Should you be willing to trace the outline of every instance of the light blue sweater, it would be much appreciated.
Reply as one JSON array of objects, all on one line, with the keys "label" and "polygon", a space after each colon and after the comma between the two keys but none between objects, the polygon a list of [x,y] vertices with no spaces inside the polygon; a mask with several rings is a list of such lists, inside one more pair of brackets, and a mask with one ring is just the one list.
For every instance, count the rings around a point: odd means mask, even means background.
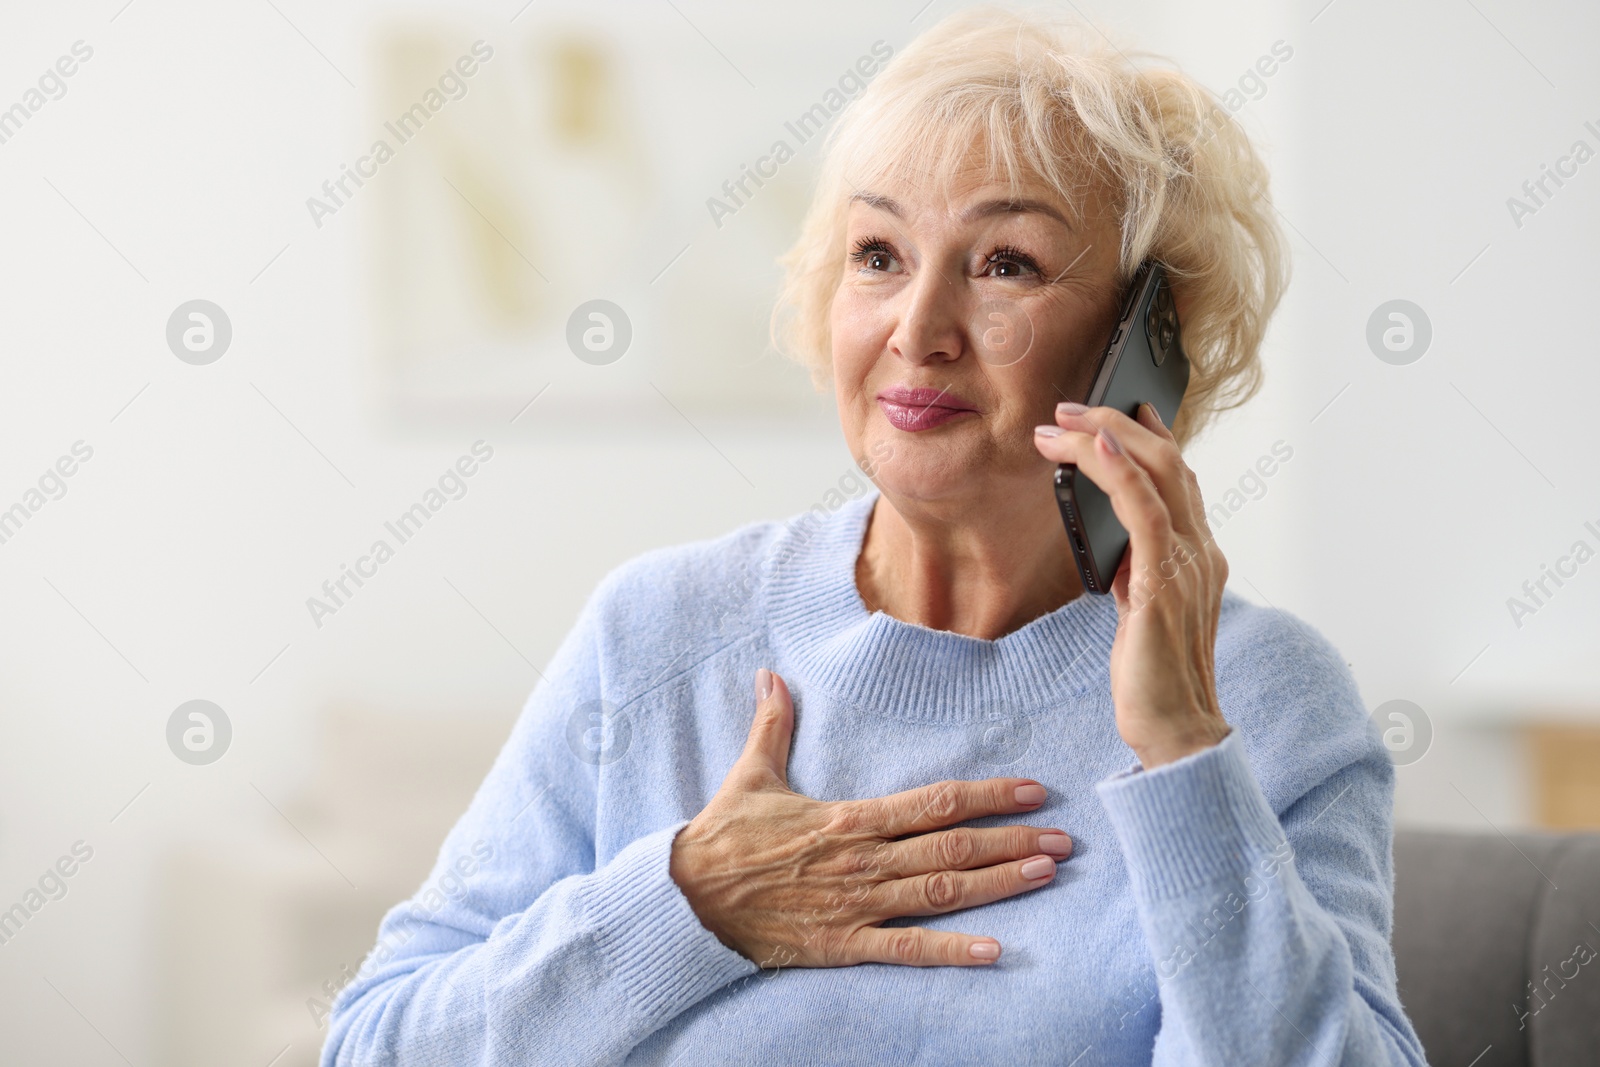
[{"label": "light blue sweater", "polygon": [[[864,608],[853,570],[876,493],[789,522],[752,525],[716,541],[651,552],[613,571],[593,594],[419,894],[385,916],[373,954],[335,1004],[322,1064],[639,1065],[981,1064],[986,1065],[1421,1065],[1421,1047],[1398,1002],[1390,936],[1392,767],[1342,660],[1319,635],[1287,614],[1225,599],[1216,654],[1218,696],[1234,731],[1221,745],[1153,771],[1141,771],[1116,731],[1107,670],[1117,617],[1110,597],[1084,596],[994,642],[922,628]],[[1005,954],[990,968],[859,967],[762,971],[703,928],[667,871],[673,835],[708,802],[742,748],[754,713],[753,674],[762,665],[781,673],[795,694],[796,722],[788,779],[796,792],[826,800],[875,797],[949,778],[1034,777],[1050,790],[1038,812],[978,821],[1056,826],[1074,836],[1075,852],[1044,889],[947,916],[894,921],[995,936]]]}]

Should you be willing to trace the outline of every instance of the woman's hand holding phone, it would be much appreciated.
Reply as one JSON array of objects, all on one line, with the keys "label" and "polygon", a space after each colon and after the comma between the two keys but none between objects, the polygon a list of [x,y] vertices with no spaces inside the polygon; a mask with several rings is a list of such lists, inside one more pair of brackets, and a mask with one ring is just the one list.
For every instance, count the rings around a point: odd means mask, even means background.
[{"label": "woman's hand holding phone", "polygon": [[1034,440],[1041,454],[1054,462],[1074,464],[1109,496],[1116,516],[1129,533],[1129,547],[1111,587],[1120,619],[1111,654],[1111,686],[1119,732],[1147,770],[1217,744],[1231,730],[1221,714],[1214,681],[1214,653],[1221,599],[1228,573],[1227,563],[1209,530],[1198,484],[1173,437],[1150,404],[1139,405],[1137,421],[1112,408],[1066,403],[1057,406],[1055,426],[1040,426]]}]

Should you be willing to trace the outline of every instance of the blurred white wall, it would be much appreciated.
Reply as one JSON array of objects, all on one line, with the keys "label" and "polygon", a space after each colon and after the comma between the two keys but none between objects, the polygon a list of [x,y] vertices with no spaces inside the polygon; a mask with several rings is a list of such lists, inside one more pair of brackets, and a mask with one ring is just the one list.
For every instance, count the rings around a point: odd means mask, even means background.
[{"label": "blurred white wall", "polygon": [[[703,202],[879,38],[898,48],[953,5],[828,3],[779,8],[704,2],[346,5],[113,1],[7,7],[0,15],[0,108],[11,105],[80,40],[93,54],[0,150],[0,311],[6,327],[0,407],[0,508],[9,507],[80,440],[94,453],[0,550],[0,907],[8,907],[81,840],[94,854],[0,951],[0,1061],[85,1064],[218,1062],[181,1035],[223,1029],[232,1063],[308,1063],[322,1037],[295,992],[271,991],[188,946],[233,917],[246,959],[301,953],[264,934],[286,901],[327,908],[296,927],[311,944],[350,934],[341,916],[414,887],[455,807],[599,576],[638,551],[806,509],[851,469],[824,399],[762,349],[762,321],[800,197],[781,190],[715,227]],[[1600,162],[1585,165],[1518,227],[1504,202],[1581,137],[1600,149],[1600,77],[1586,55],[1600,12],[1578,3],[1385,5],[1363,0],[1303,3],[1097,3],[1081,9],[1108,32],[1174,58],[1218,92],[1245,84],[1242,117],[1270,155],[1297,276],[1271,334],[1266,391],[1191,451],[1209,497],[1221,497],[1280,439],[1295,455],[1219,532],[1242,595],[1293,610],[1324,630],[1351,661],[1370,705],[1406,698],[1426,709],[1436,737],[1425,759],[1401,769],[1402,819],[1481,827],[1528,822],[1528,781],[1514,727],[1522,717],[1596,715],[1600,563],[1584,568],[1518,629],[1505,603],[1600,518],[1588,400],[1600,382],[1590,353]],[[378,197],[359,197],[316,229],[304,202],[372,139],[376,43],[385,27],[426,25],[524,50],[546,25],[591,27],[601,36],[642,20],[675,60],[629,66],[662,112],[641,115],[640,138],[672,160],[666,195],[647,210],[650,264],[608,262],[578,238],[546,270],[591,277],[595,294],[647,291],[657,270],[699,302],[640,313],[633,362],[699,348],[744,365],[787,399],[781,415],[696,408],[691,419],[637,387],[607,407],[604,368],[592,368],[590,399],[554,388],[519,415],[519,401],[418,411],[396,404],[379,339]],[[492,442],[495,458],[338,613],[315,628],[304,603],[479,439]],[[395,860],[385,768],[413,765],[350,740],[352,716],[419,738],[459,737],[462,754]],[[165,725],[178,704],[199,697],[226,709],[234,739],[219,763],[189,767],[168,751]],[[173,308],[198,297],[223,306],[234,328],[230,351],[207,367],[175,360],[164,335]],[[1369,315],[1392,298],[1423,307],[1434,335],[1425,357],[1404,367],[1380,362],[1365,340]],[[246,1030],[219,1003],[280,996],[271,1021]],[[1247,77],[1280,41],[1293,51],[1269,76]],[[791,166],[799,190],[815,161],[814,144]],[[327,974],[295,978],[309,997]]]}]

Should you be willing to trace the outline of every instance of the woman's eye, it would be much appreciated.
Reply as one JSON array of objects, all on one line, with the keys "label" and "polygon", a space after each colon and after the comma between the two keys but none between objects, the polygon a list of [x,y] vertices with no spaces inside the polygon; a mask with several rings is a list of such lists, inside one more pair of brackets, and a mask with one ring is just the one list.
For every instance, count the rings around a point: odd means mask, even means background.
[{"label": "woman's eye", "polygon": [[993,277],[1014,278],[1040,274],[1037,263],[1031,256],[1018,250],[1010,248],[1001,248],[990,254],[986,261],[986,274]]},{"label": "woman's eye", "polygon": [[858,242],[850,257],[851,261],[855,263],[863,270],[877,272],[888,272],[898,263],[887,244],[879,240],[869,239]]}]

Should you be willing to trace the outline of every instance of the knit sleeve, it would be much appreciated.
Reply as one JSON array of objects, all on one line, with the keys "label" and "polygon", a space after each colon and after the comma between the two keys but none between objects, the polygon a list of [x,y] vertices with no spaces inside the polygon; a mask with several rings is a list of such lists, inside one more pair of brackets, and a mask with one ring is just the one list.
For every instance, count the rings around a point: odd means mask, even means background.
[{"label": "knit sleeve", "polygon": [[380,925],[377,944],[356,977],[335,1000],[321,1059],[322,1067],[451,1063],[616,1065],[655,1030],[711,993],[757,968],[702,927],[668,871],[672,842],[684,822],[663,825],[635,840],[603,865],[595,864],[596,795],[610,744],[626,743],[605,735],[608,704],[624,705],[627,695],[608,692],[601,635],[608,630],[608,583],[603,583],[557,654],[467,811],[446,839],[432,874],[414,898],[391,909]]},{"label": "knit sleeve", "polygon": [[1236,730],[1216,746],[1153,770],[1132,770],[1097,786],[1121,845],[1152,966],[1156,972],[1162,1016],[1153,1059],[1154,1067],[1197,1067],[1202,1064],[1423,1066],[1423,1051],[1399,1003],[1389,937],[1392,913],[1391,832],[1392,766],[1381,748],[1340,767],[1298,798],[1279,818],[1263,794]]}]

